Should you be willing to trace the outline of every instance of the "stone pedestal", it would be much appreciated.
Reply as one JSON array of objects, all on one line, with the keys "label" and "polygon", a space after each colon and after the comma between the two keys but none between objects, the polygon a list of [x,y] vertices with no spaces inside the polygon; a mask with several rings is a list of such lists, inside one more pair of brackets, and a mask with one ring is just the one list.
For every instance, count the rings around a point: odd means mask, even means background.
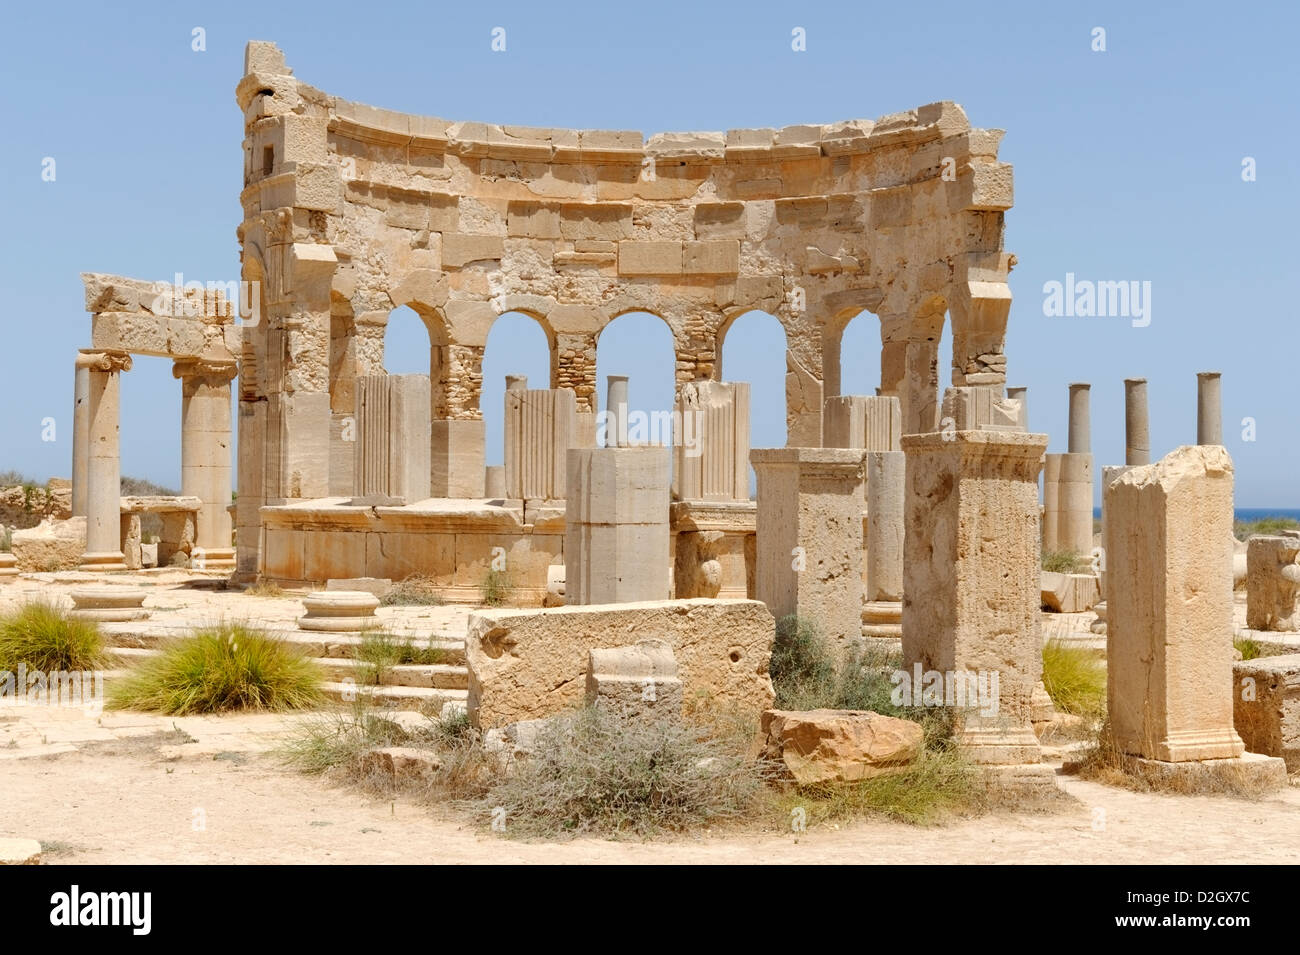
[{"label": "stone pedestal", "polygon": [[103,623],[112,622],[125,622],[149,617],[150,612],[142,607],[147,593],[142,589],[106,586],[73,588],[69,593],[74,605],[71,616]]},{"label": "stone pedestal", "polygon": [[953,433],[904,436],[907,489],[904,559],[907,587],[903,603],[903,650],[905,666],[943,673],[945,680],[978,679],[991,690],[996,677],[997,697],[960,710],[958,740],[972,761],[991,770],[990,783],[1018,788],[1055,788],[1052,770],[1043,763],[1032,725],[1035,689],[1042,678],[1037,480],[1047,436],[1020,432],[960,431]]},{"label": "stone pedestal", "polygon": [[182,381],[182,495],[196,497],[202,501],[196,520],[196,537],[191,556],[197,570],[232,570],[236,567],[229,507],[232,499],[231,434],[231,383],[238,371],[236,363],[187,360],[174,363],[173,374]]},{"label": "stone pedestal", "polygon": [[365,591],[320,591],[301,598],[306,612],[298,621],[299,628],[306,631],[321,632],[360,632],[379,625],[374,611],[380,606],[380,599],[373,594]]},{"label": "stone pedestal", "polygon": [[360,376],[355,381],[356,442],[353,504],[389,506],[414,503],[431,497],[430,470],[431,424],[428,413],[430,405],[430,379],[425,374]]},{"label": "stone pedestal", "polygon": [[669,593],[669,448],[647,447],[574,448],[568,451],[566,528],[565,533],[566,600],[571,605],[599,604],[668,599]]},{"label": "stone pedestal", "polygon": [[683,385],[679,392],[676,407],[680,427],[674,438],[673,496],[675,500],[724,501],[749,499],[750,387],[748,383],[731,383],[702,380]]},{"label": "stone pedestal", "polygon": [[1300,629],[1300,536],[1252,536],[1247,543],[1247,627],[1254,630],[1275,631],[1294,631]]},{"label": "stone pedestal", "polygon": [[1231,533],[1233,522],[1233,464],[1222,446],[1181,447],[1155,464],[1131,468],[1107,487],[1107,637],[1109,726],[1118,749],[1138,761],[1130,768],[1148,775],[1170,776],[1161,765],[1237,759],[1246,749],[1233,726],[1232,670],[1234,634]]},{"label": "stone pedestal", "polygon": [[815,622],[829,642],[843,654],[860,640],[862,592],[862,526],[864,462],[865,451],[848,449],[795,447],[779,449],[755,449],[749,455],[757,476],[758,501],[755,593],[778,620],[792,613]]},{"label": "stone pedestal", "polygon": [[484,499],[485,494],[485,433],[482,419],[461,418],[433,420],[432,426],[431,496],[437,498]]},{"label": "stone pedestal", "polygon": [[505,392],[504,445],[504,470],[505,498],[515,500],[563,500],[566,495],[567,451],[576,444],[574,439],[576,410],[575,393],[570,389],[526,389],[526,378],[512,375]]},{"label": "stone pedestal", "polygon": [[126,570],[120,543],[120,451],[119,441],[120,374],[133,366],[131,356],[124,352],[100,351],[82,351],[77,363],[88,370],[89,386],[87,478],[87,544],[80,566],[87,571]]}]

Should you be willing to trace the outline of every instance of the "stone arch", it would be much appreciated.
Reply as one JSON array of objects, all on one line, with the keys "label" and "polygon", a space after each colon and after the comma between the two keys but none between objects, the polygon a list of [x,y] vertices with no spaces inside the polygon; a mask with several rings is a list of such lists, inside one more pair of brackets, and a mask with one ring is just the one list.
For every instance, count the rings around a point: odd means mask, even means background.
[{"label": "stone arch", "polygon": [[614,314],[596,333],[596,385],[599,399],[597,409],[607,393],[609,375],[629,375],[629,410],[648,413],[673,411],[679,381],[676,371],[678,363],[678,338],[670,321],[661,314],[641,308],[631,307]]},{"label": "stone arch", "polygon": [[483,360],[483,384],[480,392],[479,407],[484,420],[486,465],[503,464],[504,430],[505,375],[523,374],[528,378],[528,386],[533,389],[550,387],[556,376],[555,358],[556,354],[554,333],[544,317],[521,309],[513,309],[498,316],[488,333]]},{"label": "stone arch", "polygon": [[930,432],[937,428],[940,398],[939,351],[944,332],[948,303],[942,295],[930,294],[909,311],[897,316],[882,316],[881,329],[882,344],[881,393],[900,397],[904,434]]},{"label": "stone arch", "polygon": [[[718,345],[717,380],[744,381],[750,384],[750,433],[752,447],[781,447],[786,445],[788,434],[785,354],[788,349],[788,332],[779,317],[758,309],[748,309],[728,316],[718,331]],[[730,333],[739,324],[741,333],[738,337],[729,337]],[[727,377],[723,377],[723,368],[727,369]],[[779,330],[779,338],[771,333]]]}]

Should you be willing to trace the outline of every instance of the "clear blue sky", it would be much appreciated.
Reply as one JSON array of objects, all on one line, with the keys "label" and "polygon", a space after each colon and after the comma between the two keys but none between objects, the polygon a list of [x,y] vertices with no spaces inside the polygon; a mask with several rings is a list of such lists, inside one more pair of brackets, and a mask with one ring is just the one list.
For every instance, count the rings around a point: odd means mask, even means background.
[{"label": "clear blue sky", "polygon": [[[1296,124],[1294,46],[1300,23],[1295,4],[972,3],[735,3],[608,4],[251,3],[11,4],[3,33],[0,267],[5,295],[0,352],[0,465],[43,477],[69,473],[74,351],[89,338],[78,273],[97,270],[147,278],[237,278],[242,119],[233,97],[247,39],[275,40],[300,78],[333,94],[389,108],[459,119],[546,126],[702,131],[874,117],[944,98],[962,103],[975,126],[1006,128],[1001,157],[1015,165],[1015,206],[1007,215],[1006,247],[1018,255],[1008,345],[1009,379],[1030,388],[1031,425],[1064,449],[1068,381],[1093,382],[1093,447],[1099,465],[1123,461],[1123,377],[1149,378],[1154,454],[1195,440],[1195,371],[1222,370],[1226,442],[1238,466],[1238,505],[1300,507],[1295,277],[1300,217],[1300,132]],[[123,381],[123,472],[179,485],[179,387],[164,359],[141,359]],[[598,372],[631,374],[633,406],[668,407],[672,380],[666,331],[657,319],[632,315],[603,337]],[[783,443],[781,343],[771,319],[756,316],[746,335],[731,335],[724,356],[725,377],[754,382],[756,446]],[[1082,279],[1151,281],[1152,322],[1142,329],[1121,318],[1047,318],[1042,285],[1069,272]],[[544,349],[498,323],[484,364],[491,459],[500,455],[501,376],[519,370],[546,384]],[[878,325],[863,315],[845,346],[845,390],[870,391],[879,379]],[[55,417],[57,441],[41,442],[42,418]],[[792,28],[806,29],[807,52],[791,51]],[[506,28],[507,51],[490,50],[491,30]],[[191,51],[192,28],[206,30],[206,52]],[[42,158],[56,159],[56,181],[41,181]],[[1107,52],[1093,52],[1091,32],[1105,27]],[[1245,417],[1256,419],[1257,441],[1240,440]],[[1257,182],[1242,182],[1242,159],[1257,163]],[[950,354],[945,341],[941,375],[947,385]]]}]

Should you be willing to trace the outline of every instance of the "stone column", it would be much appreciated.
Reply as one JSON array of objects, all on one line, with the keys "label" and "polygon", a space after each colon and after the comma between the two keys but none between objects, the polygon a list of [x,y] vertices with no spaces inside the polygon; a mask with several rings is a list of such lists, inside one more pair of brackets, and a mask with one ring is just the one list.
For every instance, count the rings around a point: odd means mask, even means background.
[{"label": "stone column", "polygon": [[597,604],[669,599],[670,542],[669,517],[669,449],[661,446],[574,448],[567,452],[567,502],[564,550],[565,560],[565,595],[567,604]]},{"label": "stone column", "polygon": [[1091,450],[1090,419],[1090,383],[1070,383],[1069,388],[1069,407],[1068,450],[1070,454],[1089,454]]},{"label": "stone column", "polygon": [[628,376],[616,375],[608,375],[607,380],[607,402],[604,435],[604,447],[628,447],[627,431],[628,427]]},{"label": "stone column", "polygon": [[75,369],[71,499],[71,516],[86,516],[88,493],[89,413],[89,368],[78,359]]},{"label": "stone column", "polygon": [[1037,480],[1047,442],[1047,435],[979,430],[903,436],[907,489],[904,561],[907,585],[903,603],[903,650],[905,666],[918,674],[936,671],[954,685],[952,699],[965,686],[966,707],[958,707],[958,741],[972,761],[988,769],[991,781],[1018,787],[1050,789],[1055,786],[1052,768],[1042,763],[1040,749],[1031,725],[1035,690],[1041,678],[1040,579]]},{"label": "stone column", "polygon": [[1198,384],[1197,425],[1197,445],[1222,445],[1221,372],[1202,372],[1197,374]]},{"label": "stone column", "polygon": [[898,397],[901,405],[902,434],[934,432],[938,423],[939,401],[938,382],[938,342],[926,340],[914,341],[885,341],[882,345],[881,393]]},{"label": "stone column", "polygon": [[81,565],[87,571],[126,570],[121,545],[120,490],[120,373],[132,367],[132,358],[127,352],[85,350],[79,355],[78,364],[87,368],[89,392],[88,414],[87,499],[87,542]]},{"label": "stone column", "polygon": [[[1130,757],[1129,770],[1166,776],[1218,771],[1228,760],[1237,770],[1270,772],[1266,758],[1252,754],[1241,760],[1245,748],[1233,723],[1233,463],[1223,446],[1180,447],[1156,464],[1131,468],[1106,487],[1108,580],[1107,638],[1109,727],[1118,750]],[[1198,768],[1169,765],[1201,762]]]},{"label": "stone column", "polygon": [[232,539],[232,523],[229,510],[232,500],[231,432],[231,382],[239,372],[236,362],[187,359],[174,362],[173,375],[182,382],[182,419],[181,452],[182,494],[199,498],[203,502],[196,516],[196,538],[192,554],[193,568],[205,570],[234,570],[235,552]]},{"label": "stone column", "polygon": [[814,621],[841,656],[860,642],[862,609],[862,527],[864,460],[863,450],[827,448],[785,448],[751,450],[750,459],[756,471],[758,496],[755,594],[778,619],[794,613]]},{"label": "stone column", "polygon": [[866,599],[870,602],[897,602],[903,599],[903,552],[906,486],[905,455],[901,450],[868,451],[866,457],[866,504],[868,524],[866,558]]},{"label": "stone column", "polygon": [[1124,379],[1125,394],[1126,465],[1145,465],[1150,463],[1149,414],[1148,410],[1147,380],[1143,378]]},{"label": "stone column", "polygon": [[731,383],[700,380],[682,386],[678,395],[676,409],[680,427],[674,441],[673,495],[675,499],[718,502],[749,499],[750,404],[750,387],[748,383]]}]

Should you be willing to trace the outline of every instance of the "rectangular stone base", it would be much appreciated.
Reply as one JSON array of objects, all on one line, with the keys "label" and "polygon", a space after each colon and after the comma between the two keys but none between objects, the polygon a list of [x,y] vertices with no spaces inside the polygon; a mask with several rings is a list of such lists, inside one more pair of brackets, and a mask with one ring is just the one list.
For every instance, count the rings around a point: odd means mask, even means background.
[{"label": "rectangular stone base", "polygon": [[1142,778],[1160,788],[1190,789],[1213,788],[1217,785],[1255,789],[1264,792],[1276,791],[1287,786],[1286,762],[1281,758],[1246,752],[1241,757],[1179,762],[1175,763],[1134,756],[1123,756],[1122,762],[1125,772]]},{"label": "rectangular stone base", "polygon": [[1055,798],[1064,792],[1058,785],[1054,768],[1044,763],[980,766],[983,781],[990,794],[998,797],[1033,798]]}]

